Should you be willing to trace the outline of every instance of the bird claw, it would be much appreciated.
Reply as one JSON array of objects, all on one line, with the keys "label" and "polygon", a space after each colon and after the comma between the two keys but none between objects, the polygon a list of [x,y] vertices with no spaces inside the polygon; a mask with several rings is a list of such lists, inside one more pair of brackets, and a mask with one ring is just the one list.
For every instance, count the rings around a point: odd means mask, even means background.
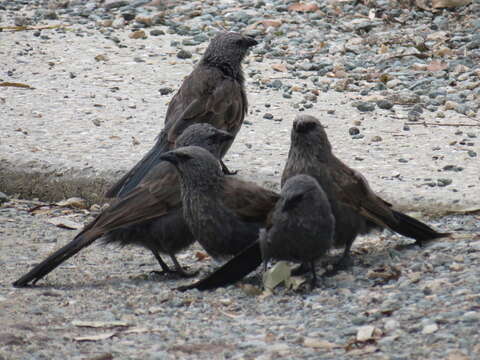
[{"label": "bird claw", "polygon": [[221,162],[221,166],[223,174],[228,175],[234,175],[238,174],[239,170],[232,171],[228,169],[228,168],[223,162],[222,160]]},{"label": "bird claw", "polygon": [[187,270],[182,269],[180,270],[176,270],[175,272],[179,275],[184,278],[191,278],[196,276],[197,274],[198,276],[199,271],[197,270],[190,272],[185,271]]},{"label": "bird claw", "polygon": [[150,271],[150,275],[153,275],[161,277],[171,277],[186,278],[190,278],[195,276],[198,274],[198,270],[193,272],[188,272],[182,269],[180,270],[170,270],[166,271],[164,270],[160,271],[154,270]]},{"label": "bird claw", "polygon": [[353,266],[354,263],[352,258],[349,255],[348,257],[342,256],[338,262],[334,264],[332,269],[325,272],[324,276],[328,277],[332,277],[336,275],[341,271],[346,270]]}]

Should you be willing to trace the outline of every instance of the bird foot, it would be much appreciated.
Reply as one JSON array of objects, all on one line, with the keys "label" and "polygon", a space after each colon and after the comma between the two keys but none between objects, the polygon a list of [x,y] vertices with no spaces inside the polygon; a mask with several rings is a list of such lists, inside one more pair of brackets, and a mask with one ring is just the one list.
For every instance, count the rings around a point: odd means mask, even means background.
[{"label": "bird foot", "polygon": [[342,271],[346,270],[350,268],[354,265],[354,261],[353,260],[350,256],[346,257],[343,256],[337,263],[333,264],[333,265],[332,269],[325,272],[324,276],[328,277],[332,277],[336,275],[341,271]]},{"label": "bird foot", "polygon": [[180,276],[183,278],[191,278],[196,276],[197,274],[198,276],[199,271],[197,270],[189,272],[183,269],[183,268],[181,269],[177,269],[175,272]]},{"label": "bird foot", "polygon": [[150,272],[150,275],[152,275],[160,277],[183,278],[190,278],[196,276],[198,273],[198,271],[190,272],[188,272],[183,269],[179,270],[170,270],[166,271],[164,270],[160,271],[154,270]]},{"label": "bird foot", "polygon": [[221,165],[223,174],[228,175],[234,175],[238,174],[239,171],[237,170],[233,171],[229,170],[227,166],[222,162],[224,161],[221,161]]}]

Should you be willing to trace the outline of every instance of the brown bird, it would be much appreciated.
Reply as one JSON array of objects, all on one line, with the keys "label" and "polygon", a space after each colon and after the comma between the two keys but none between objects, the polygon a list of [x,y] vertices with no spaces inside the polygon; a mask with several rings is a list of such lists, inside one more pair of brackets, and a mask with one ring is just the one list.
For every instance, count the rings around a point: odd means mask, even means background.
[{"label": "brown bird", "polygon": [[224,176],[216,159],[207,151],[198,147],[190,146],[177,149],[163,154],[160,158],[173,164],[177,169],[181,179],[181,186],[184,217],[195,238],[212,257],[222,257],[226,255],[234,255],[241,251],[257,239],[259,229],[266,223],[267,217],[278,199],[278,194],[255,184],[235,177],[228,177]]},{"label": "brown bird", "polygon": [[[178,274],[185,276],[190,276],[182,268],[174,255],[193,243],[195,239],[184,221],[181,206],[181,197],[180,186],[177,173],[172,165],[167,162],[160,162],[149,174],[147,178],[125,197],[112,204],[83,229],[72,241],[49,256],[25,275],[12,284],[17,287],[25,286],[30,283],[34,284],[62,263],[103,236],[106,243],[117,243],[123,246],[128,245],[136,245],[144,247],[150,250],[158,261],[164,272],[172,272],[159,253],[169,254]],[[178,146],[189,145],[195,145],[203,147],[215,155],[217,163],[224,143],[232,139],[231,135],[208,124],[196,124],[188,128],[177,140]]]},{"label": "brown bird", "polygon": [[[344,253],[341,259],[335,266],[332,274],[351,265],[350,249],[357,235],[368,231],[376,227],[388,228],[402,235],[416,239],[416,243],[421,244],[425,241],[451,235],[447,233],[440,233],[423,223],[407,215],[393,209],[392,205],[382,199],[373,192],[365,179],[361,174],[347,166],[332,153],[331,145],[323,127],[317,119],[312,116],[304,115],[297,117],[294,122],[291,134],[291,145],[287,161],[282,177],[282,183],[286,182],[289,178],[299,174],[307,174],[316,179],[326,194],[330,203],[335,220],[334,247],[344,247]],[[261,263],[261,250],[257,241],[205,278],[191,285],[180,288],[180,290],[195,288],[202,290],[210,289],[236,282],[258,267]]]},{"label": "brown bird", "polygon": [[372,229],[372,223],[381,228],[388,228],[404,236],[416,239],[417,243],[421,244],[425,241],[451,235],[447,233],[439,233],[425,224],[407,215],[393,209],[391,204],[385,201],[375,194],[364,177],[357,171],[350,168],[333,154],[331,146],[324,128],[315,117],[307,115],[300,115],[295,119],[291,135],[291,146],[287,162],[282,177],[282,181],[298,174],[307,174],[315,178],[326,193],[331,205],[336,220],[335,239],[335,247],[345,246],[345,251],[338,268],[344,267],[350,263],[350,248],[356,236],[341,238],[341,230],[352,221],[351,211],[367,219],[366,230]]},{"label": "brown bird", "polygon": [[271,217],[271,222],[266,229],[261,230],[259,238],[260,246],[265,269],[270,258],[295,262],[299,262],[308,266],[312,274],[311,288],[314,288],[317,280],[315,266],[316,260],[325,255],[333,244],[335,224],[335,220],[326,194],[315,179],[307,175],[297,175],[287,180],[283,186],[279,199],[276,204]]},{"label": "brown bird", "polygon": [[[106,197],[123,197],[136,186],[155,164],[159,162],[159,156],[163,153],[172,149],[177,138],[185,128],[195,123],[208,123],[219,129],[225,130],[235,137],[240,129],[247,111],[248,103],[244,87],[244,78],[241,63],[247,54],[249,48],[257,44],[253,38],[232,32],[222,32],[212,39],[202,58],[191,74],[186,78],[168,106],[164,128],[159,135],[154,146],[135,166],[107,191]],[[223,144],[221,154],[222,159],[234,141],[232,140]],[[230,173],[226,166],[222,163],[222,167],[225,173]]]}]

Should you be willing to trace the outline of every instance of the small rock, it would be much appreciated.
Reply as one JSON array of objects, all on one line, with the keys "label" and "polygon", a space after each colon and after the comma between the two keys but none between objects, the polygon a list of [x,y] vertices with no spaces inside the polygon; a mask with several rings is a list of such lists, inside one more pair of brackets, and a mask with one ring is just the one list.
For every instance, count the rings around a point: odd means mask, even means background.
[{"label": "small rock", "polygon": [[263,116],[264,119],[266,119],[270,120],[274,118],[273,114],[269,113],[265,113]]},{"label": "small rock", "polygon": [[150,35],[155,36],[165,35],[165,32],[163,30],[159,29],[154,29],[150,31]]},{"label": "small rock", "polygon": [[477,155],[477,153],[475,151],[471,150],[470,150],[467,152],[470,157],[476,157]]},{"label": "small rock", "polygon": [[192,57],[192,53],[184,49],[181,49],[177,54],[177,58],[182,59],[188,59]]},{"label": "small rock", "polygon": [[447,110],[453,110],[457,107],[457,103],[456,103],[452,101],[446,101],[444,105],[444,109]]},{"label": "small rock", "polygon": [[430,324],[425,326],[422,330],[422,334],[431,334],[437,331],[438,330],[438,326],[435,322],[434,324]]},{"label": "small rock", "polygon": [[129,1],[127,0],[108,0],[103,4],[104,8],[108,10],[112,9],[117,8],[128,5]]},{"label": "small rock", "polygon": [[278,79],[275,79],[274,81],[270,83],[270,86],[275,89],[280,89],[283,85],[282,81]]},{"label": "small rock", "polygon": [[379,108],[388,110],[392,108],[393,106],[393,104],[389,101],[384,99],[382,100],[378,100],[376,103]]},{"label": "small rock", "polygon": [[16,16],[14,19],[14,25],[17,26],[26,26],[31,24],[32,22],[30,19],[24,16]]},{"label": "small rock", "polygon": [[115,20],[113,21],[111,26],[114,28],[119,29],[124,27],[125,25],[125,19],[123,17],[119,16],[120,17],[115,18]]},{"label": "small rock", "polygon": [[421,116],[421,114],[417,112],[412,110],[413,111],[409,111],[407,116],[409,121],[415,122],[419,120]]},{"label": "small rock", "polygon": [[174,90],[172,88],[168,87],[162,87],[164,88],[160,88],[159,91],[161,95],[167,95],[173,92]]},{"label": "small rock", "polygon": [[329,350],[339,346],[338,345],[324,340],[314,338],[310,338],[306,337],[308,338],[304,338],[303,343],[304,346],[312,348],[328,349]]},{"label": "small rock", "polygon": [[450,171],[459,172],[463,170],[464,168],[459,166],[453,165],[447,165],[443,167],[443,170],[446,171]]},{"label": "small rock", "polygon": [[358,327],[356,338],[356,340],[360,342],[364,342],[372,338],[374,333],[375,327],[370,325],[366,325],[359,328]]},{"label": "small rock", "polygon": [[57,13],[53,10],[46,10],[43,14],[43,18],[46,19],[50,20],[54,20],[58,19],[58,17]]},{"label": "small rock", "polygon": [[129,34],[129,38],[134,39],[146,39],[147,37],[146,32],[142,30],[138,30]]},{"label": "small rock", "polygon": [[375,135],[377,136],[373,136],[371,139],[372,142],[379,142],[383,140],[381,136]]},{"label": "small rock", "polygon": [[473,311],[469,311],[464,314],[463,315],[461,318],[462,321],[467,322],[479,322],[480,320],[480,312]]},{"label": "small rock", "polygon": [[447,178],[439,178],[441,179],[437,179],[437,185],[440,187],[444,187],[450,185],[452,182],[452,180]]},{"label": "small rock", "polygon": [[128,12],[122,12],[121,16],[122,16],[125,21],[130,21],[134,19],[136,15],[134,14],[136,13],[132,12],[126,11]]},{"label": "small rock", "polygon": [[360,133],[360,130],[356,127],[351,127],[349,130],[349,134],[352,136],[356,135]]},{"label": "small rock", "polygon": [[396,92],[389,96],[389,100],[393,102],[394,104],[405,105],[411,105],[416,104],[420,102],[420,96],[414,93],[408,92],[409,91],[405,91],[401,92]]},{"label": "small rock", "polygon": [[391,331],[396,330],[399,326],[400,325],[398,321],[394,319],[387,319],[385,323],[384,327],[386,331]]},{"label": "small rock", "polygon": [[375,109],[375,105],[374,103],[366,102],[359,102],[356,106],[359,111],[365,112],[369,112],[374,110]]}]

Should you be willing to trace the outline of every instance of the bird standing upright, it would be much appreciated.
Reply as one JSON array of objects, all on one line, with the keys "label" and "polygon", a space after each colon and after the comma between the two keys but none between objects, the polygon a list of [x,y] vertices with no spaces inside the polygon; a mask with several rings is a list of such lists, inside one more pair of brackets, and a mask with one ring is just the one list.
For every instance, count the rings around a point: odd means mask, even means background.
[{"label": "bird standing upright", "polygon": [[[350,254],[350,249],[357,235],[375,227],[388,228],[402,235],[416,239],[418,243],[432,239],[448,236],[449,234],[437,232],[425,224],[419,221],[393,209],[392,205],[382,199],[373,192],[365,178],[357,171],[348,167],[332,153],[332,148],[324,128],[315,117],[307,115],[298,115],[294,122],[291,134],[291,146],[282,177],[282,182],[298,174],[307,174],[315,178],[326,193],[331,205],[336,222],[334,243],[336,247],[344,247],[344,255],[337,266],[338,270],[351,265]],[[363,225],[358,220],[359,215],[365,221]]]},{"label": "bird standing upright", "polygon": [[[438,232],[427,225],[407,215],[393,209],[392,205],[377,196],[370,188],[365,178],[358,172],[350,168],[333,155],[330,142],[323,127],[315,117],[302,114],[295,119],[291,133],[291,144],[289,153],[282,177],[283,185],[291,177],[301,174],[307,174],[314,178],[325,192],[329,201],[335,221],[334,246],[339,247],[344,247],[344,254],[331,273],[344,269],[351,265],[350,248],[358,234],[366,233],[376,227],[388,228],[402,235],[413,238],[420,244],[427,240],[444,237],[451,234]],[[194,288],[205,290],[227,285],[236,282],[257,268],[261,263],[261,251],[259,242],[255,242],[233,258],[209,275],[193,284],[179,288],[185,290]]]},{"label": "bird standing upright", "polygon": [[182,200],[184,217],[195,238],[210,255],[217,258],[237,254],[257,239],[259,229],[265,225],[268,216],[278,199],[278,194],[255,184],[235,177],[226,177],[222,172],[218,162],[209,152],[199,147],[190,146],[173,150],[163,154],[160,158],[171,163],[177,168],[181,181]]},{"label": "bird standing upright", "polygon": [[[219,129],[227,131],[235,137],[240,129],[248,108],[248,103],[244,85],[244,78],[241,63],[247,54],[250,47],[255,46],[258,42],[251,37],[232,32],[222,32],[212,39],[203,56],[198,64],[189,76],[185,78],[180,88],[173,97],[168,107],[166,116],[164,129],[160,133],[154,146],[137,164],[106,192],[106,197],[122,197],[134,189],[142,179],[159,160],[159,156],[166,151],[173,149],[176,139],[190,125],[196,123],[208,123]],[[221,157],[222,159],[232,144],[233,139],[222,146]],[[229,174],[228,170],[222,161],[222,169]]]},{"label": "bird standing upright", "polygon": [[[116,243],[122,245],[137,245],[145,247],[151,251],[159,263],[164,272],[173,272],[162,259],[160,253],[169,254],[178,274],[188,276],[176,259],[175,254],[194,242],[194,238],[183,218],[179,180],[174,168],[169,162],[160,162],[152,170],[144,180],[129,194],[115,202],[100,214],[91,222],[69,243],[57,250],[19,279],[12,284],[20,288],[30,283],[34,284],[62,263],[103,236],[106,243]],[[231,140],[232,136],[225,131],[219,130],[208,124],[195,124],[188,128],[178,139],[177,145],[194,145],[201,146],[210,151],[218,161],[223,144]]]},{"label": "bird standing upright", "polygon": [[316,279],[315,261],[327,253],[333,243],[335,224],[330,205],[325,193],[316,180],[309,175],[297,175],[287,180],[282,188],[280,198],[275,206],[271,218],[271,222],[259,237],[260,246],[265,267],[270,258],[299,262],[309,267],[312,274],[311,288],[315,287]]}]

